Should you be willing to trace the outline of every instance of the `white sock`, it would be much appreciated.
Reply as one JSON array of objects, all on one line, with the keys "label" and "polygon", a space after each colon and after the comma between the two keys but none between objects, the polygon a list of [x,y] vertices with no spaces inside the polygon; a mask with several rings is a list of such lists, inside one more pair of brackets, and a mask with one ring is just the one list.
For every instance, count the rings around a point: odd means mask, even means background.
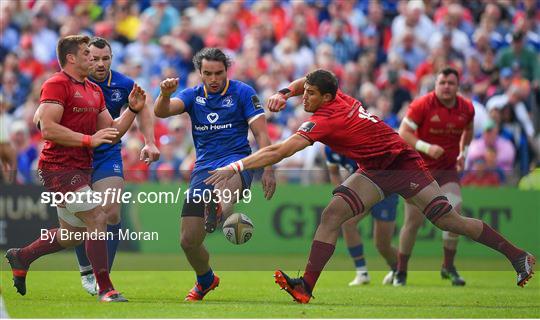
[{"label": "white sock", "polygon": [[83,266],[79,265],[79,269],[81,273],[85,272],[90,271],[92,270],[92,266],[91,265],[85,266]]}]

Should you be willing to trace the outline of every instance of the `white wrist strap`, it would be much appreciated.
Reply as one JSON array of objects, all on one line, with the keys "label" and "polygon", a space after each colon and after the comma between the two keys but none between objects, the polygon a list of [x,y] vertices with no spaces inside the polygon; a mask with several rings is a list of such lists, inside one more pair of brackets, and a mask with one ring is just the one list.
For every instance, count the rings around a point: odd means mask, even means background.
[{"label": "white wrist strap", "polygon": [[240,160],[235,162],[234,162],[229,165],[235,172],[236,173],[242,172],[244,170],[244,166],[242,161]]},{"label": "white wrist strap", "polygon": [[429,149],[431,145],[431,144],[428,143],[424,141],[419,139],[416,143],[415,145],[415,149],[426,154],[428,154]]},{"label": "white wrist strap", "polygon": [[467,145],[463,147],[465,148],[460,152],[460,156],[461,155],[466,159],[468,154],[469,146],[470,145]]}]

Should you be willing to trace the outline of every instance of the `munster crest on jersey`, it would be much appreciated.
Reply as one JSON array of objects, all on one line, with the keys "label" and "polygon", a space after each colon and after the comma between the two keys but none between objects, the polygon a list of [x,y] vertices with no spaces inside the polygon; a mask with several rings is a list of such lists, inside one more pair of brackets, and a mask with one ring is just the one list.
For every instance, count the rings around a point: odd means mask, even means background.
[{"label": "munster crest on jersey", "polygon": [[111,97],[111,101],[115,101],[116,102],[120,101],[122,99],[122,95],[119,89],[113,89],[112,92]]}]

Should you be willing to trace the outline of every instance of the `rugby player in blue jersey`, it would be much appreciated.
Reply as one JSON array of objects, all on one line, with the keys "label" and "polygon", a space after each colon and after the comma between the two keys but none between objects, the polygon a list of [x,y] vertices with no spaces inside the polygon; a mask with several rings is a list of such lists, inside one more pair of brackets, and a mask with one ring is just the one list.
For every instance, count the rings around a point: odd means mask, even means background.
[{"label": "rugby player in blue jersey", "polygon": [[[121,110],[128,105],[128,97],[134,85],[134,81],[121,73],[111,70],[112,50],[107,40],[99,37],[93,37],[89,44],[90,53],[93,63],[90,73],[89,79],[100,87],[103,93],[107,108],[113,119],[119,117]],[[114,190],[115,194],[119,194],[124,187],[123,168],[121,153],[121,142],[111,144],[103,144],[94,149],[93,162],[92,189],[103,194],[108,189]],[[155,144],[153,116],[149,108],[143,108],[137,116],[138,123],[145,140],[145,145],[141,151],[140,158],[148,164],[159,159],[160,153]],[[111,270],[119,242],[118,234],[121,226],[120,217],[121,204],[111,200],[111,195],[103,207],[107,217],[107,231],[112,233],[115,237],[107,240],[109,271]],[[87,257],[83,243],[75,248],[77,256],[83,288],[92,295],[96,294],[96,283],[91,265]]]},{"label": "rugby player in blue jersey", "polygon": [[[216,169],[243,158],[251,153],[248,141],[248,128],[252,132],[260,149],[270,144],[263,107],[254,89],[241,81],[229,80],[227,74],[231,60],[218,48],[204,48],[194,56],[193,61],[195,67],[201,76],[202,84],[181,91],[173,96],[178,86],[178,78],[170,78],[161,82],[159,95],[155,102],[154,112],[157,117],[164,118],[180,115],[185,112],[191,117],[193,138],[196,151],[196,162],[191,177],[190,187],[184,202],[181,215],[181,246],[188,260],[196,274],[197,282],[184,300],[189,301],[202,300],[205,295],[219,285],[219,279],[213,272],[209,264],[209,254],[203,243],[206,233],[214,232],[222,217],[231,213],[234,202],[238,202],[249,190],[252,179],[252,173],[248,171],[214,187],[206,184],[204,180],[209,177],[208,171]],[[271,199],[275,189],[275,179],[271,167],[266,167],[261,178],[266,199]],[[209,202],[208,195],[213,195]]]}]

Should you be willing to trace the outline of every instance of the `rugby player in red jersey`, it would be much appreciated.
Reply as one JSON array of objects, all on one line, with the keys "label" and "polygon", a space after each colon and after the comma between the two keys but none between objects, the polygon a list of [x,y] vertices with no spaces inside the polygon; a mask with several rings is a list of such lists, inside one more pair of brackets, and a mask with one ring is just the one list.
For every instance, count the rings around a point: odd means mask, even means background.
[{"label": "rugby player in red jersey", "polygon": [[26,275],[31,263],[42,256],[81,244],[81,237],[85,237],[87,254],[91,262],[99,287],[99,300],[105,302],[120,302],[127,301],[113,286],[109,277],[106,241],[103,237],[106,233],[106,217],[99,200],[89,186],[91,177],[93,148],[105,143],[116,142],[128,130],[136,115],[144,106],[146,97],[144,91],[135,84],[129,98],[129,108],[118,118],[113,120],[106,107],[101,88],[87,79],[91,65],[91,58],[88,44],[90,40],[87,36],[76,35],[65,37],[59,40],[57,46],[57,54],[62,70],[54,75],[42,85],[40,104],[35,116],[35,120],[40,128],[45,141],[45,145],[39,159],[38,172],[47,191],[65,195],[69,193],[74,194],[73,201],[61,203],[57,206],[60,228],[43,230],[39,238],[24,248],[9,249],[6,254],[13,273],[14,286],[21,295],[26,295]]},{"label": "rugby player in red jersey", "polygon": [[312,244],[310,253],[303,277],[290,279],[282,270],[277,270],[274,275],[277,284],[285,290],[299,303],[308,303],[317,280],[324,267],[333,254],[342,223],[357,215],[365,215],[374,204],[382,200],[386,194],[397,193],[420,208],[424,215],[440,229],[467,236],[504,254],[511,262],[517,273],[517,284],[522,287],[533,274],[534,256],[516,247],[489,226],[480,220],[460,216],[452,207],[431,175],[420,155],[411,147],[391,128],[379,119],[366,111],[360,102],[338,90],[337,77],[325,70],[317,70],[293,82],[288,87],[269,98],[268,107],[271,111],[278,111],[285,107],[287,97],[303,94],[304,111],[314,113],[288,140],[261,149],[250,156],[214,171],[205,182],[211,184],[219,183],[244,170],[259,168],[274,164],[319,141],[341,154],[357,161],[360,168],[333,191],[333,197],[323,213]]},{"label": "rugby player in red jersey", "polygon": [[[410,145],[418,150],[432,175],[439,185],[441,190],[457,213],[460,213],[462,200],[458,172],[463,170],[467,150],[473,136],[474,107],[470,101],[458,95],[459,75],[455,69],[449,67],[443,69],[437,74],[434,91],[413,101],[409,107],[406,115],[399,129],[400,136]],[[413,249],[418,230],[423,224],[425,215],[412,203],[406,200],[404,225],[401,229],[400,236],[397,271],[393,282],[394,286],[402,286],[406,284],[408,261]],[[453,285],[460,286],[465,285],[465,280],[460,276],[455,267],[454,262],[457,247],[458,235],[448,231],[443,231],[443,246],[444,258],[441,270],[441,276],[445,279],[450,279]]]}]

